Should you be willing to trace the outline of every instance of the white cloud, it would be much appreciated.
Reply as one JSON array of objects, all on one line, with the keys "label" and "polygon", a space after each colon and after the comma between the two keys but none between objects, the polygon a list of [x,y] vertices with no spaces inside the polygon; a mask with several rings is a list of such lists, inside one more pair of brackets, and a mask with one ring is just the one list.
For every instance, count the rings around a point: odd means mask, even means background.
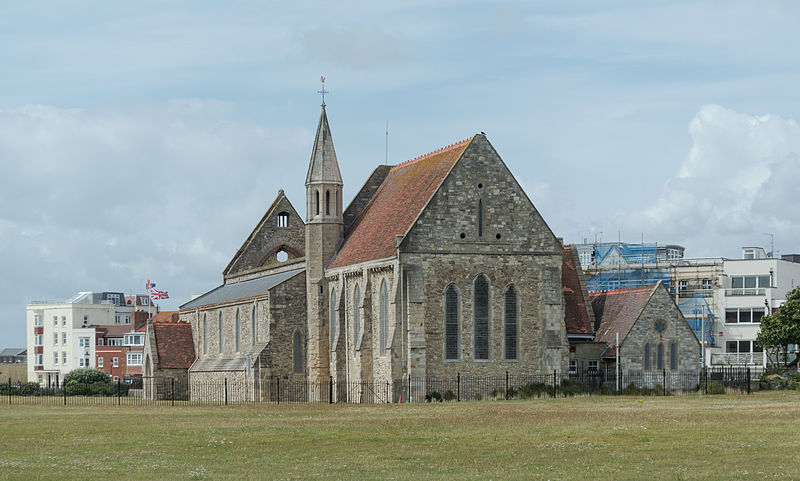
[{"label": "white cloud", "polygon": [[647,236],[663,242],[681,242],[689,248],[688,255],[738,255],[738,248],[745,245],[767,245],[769,239],[764,233],[775,233],[776,251],[797,249],[796,241],[800,236],[800,217],[797,213],[796,201],[800,193],[800,156],[800,125],[793,120],[773,115],[748,115],[716,105],[708,105],[700,109],[688,126],[693,145],[680,168],[665,184],[655,200],[643,209],[618,216],[617,221],[625,219],[628,226],[640,226]]}]

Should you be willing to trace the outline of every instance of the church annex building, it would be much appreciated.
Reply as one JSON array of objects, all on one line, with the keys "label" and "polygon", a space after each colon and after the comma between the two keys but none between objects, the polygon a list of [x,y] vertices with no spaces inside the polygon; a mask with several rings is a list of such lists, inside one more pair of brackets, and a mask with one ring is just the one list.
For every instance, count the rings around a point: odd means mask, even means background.
[{"label": "church annex building", "polygon": [[[334,379],[338,387],[378,381],[392,387],[404,379],[464,375],[533,374],[567,372],[569,356],[562,292],[562,242],[558,240],[483,133],[400,164],[376,166],[350,204],[343,209],[343,185],[324,102],[306,176],[305,220],[281,191],[223,272],[223,284],[180,307],[180,321],[190,323],[197,358],[189,370],[190,390],[203,383],[226,380],[240,382],[247,388],[232,395],[243,400],[258,400],[265,378],[325,384]],[[351,388],[337,390],[337,400],[357,401],[367,393]],[[316,396],[312,388],[302,396]]]}]

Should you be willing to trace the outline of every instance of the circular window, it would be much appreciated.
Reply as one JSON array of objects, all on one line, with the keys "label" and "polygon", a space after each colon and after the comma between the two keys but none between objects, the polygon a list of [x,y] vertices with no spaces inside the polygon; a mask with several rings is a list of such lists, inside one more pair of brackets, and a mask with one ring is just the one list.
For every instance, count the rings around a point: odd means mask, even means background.
[{"label": "circular window", "polygon": [[655,324],[655,330],[660,334],[666,331],[667,326],[665,321],[661,320],[657,320]]},{"label": "circular window", "polygon": [[478,186],[479,189],[483,188],[482,187],[482,183],[479,183]]},{"label": "circular window", "polygon": [[461,233],[460,236],[461,239],[464,239],[465,237],[465,233]]},{"label": "circular window", "polygon": [[496,239],[500,240],[501,238],[501,234],[499,233],[497,234],[496,235]]}]

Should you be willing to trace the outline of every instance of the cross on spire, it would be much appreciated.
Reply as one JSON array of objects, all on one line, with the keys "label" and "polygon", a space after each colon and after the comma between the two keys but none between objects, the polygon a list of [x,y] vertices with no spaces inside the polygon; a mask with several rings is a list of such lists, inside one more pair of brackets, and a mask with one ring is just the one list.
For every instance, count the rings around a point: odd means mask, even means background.
[{"label": "cross on spire", "polygon": [[321,104],[324,108],[325,104],[325,94],[330,92],[326,90],[324,86],[325,78],[326,77],[322,76],[320,78],[322,85],[322,90],[318,91],[322,96],[322,104]]}]

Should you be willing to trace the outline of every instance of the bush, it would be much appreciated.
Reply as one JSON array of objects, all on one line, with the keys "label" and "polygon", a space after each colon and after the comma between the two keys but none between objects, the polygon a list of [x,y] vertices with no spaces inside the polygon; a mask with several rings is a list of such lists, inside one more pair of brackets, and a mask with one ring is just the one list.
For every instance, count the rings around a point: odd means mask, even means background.
[{"label": "bush", "polygon": [[708,382],[706,394],[717,395],[726,394],[726,388],[722,383],[718,382]]},{"label": "bush", "polygon": [[67,384],[71,381],[81,384],[110,383],[111,379],[109,375],[102,370],[90,368],[81,368],[69,372],[64,378],[64,383]]},{"label": "bush", "polygon": [[[42,389],[37,382],[28,382],[21,384],[17,390],[16,394],[26,396],[35,396],[41,394]],[[13,394],[13,388],[12,391]]]},{"label": "bush", "polygon": [[631,383],[623,389],[622,392],[623,395],[634,395],[639,394],[639,391],[636,386],[632,383]]},{"label": "bush", "polygon": [[446,391],[443,397],[443,400],[446,401],[451,401],[456,400],[456,396],[451,390],[447,390],[449,391]]},{"label": "bush", "polygon": [[426,394],[425,398],[426,402],[442,402],[442,396],[438,391],[434,391],[427,394]]}]

